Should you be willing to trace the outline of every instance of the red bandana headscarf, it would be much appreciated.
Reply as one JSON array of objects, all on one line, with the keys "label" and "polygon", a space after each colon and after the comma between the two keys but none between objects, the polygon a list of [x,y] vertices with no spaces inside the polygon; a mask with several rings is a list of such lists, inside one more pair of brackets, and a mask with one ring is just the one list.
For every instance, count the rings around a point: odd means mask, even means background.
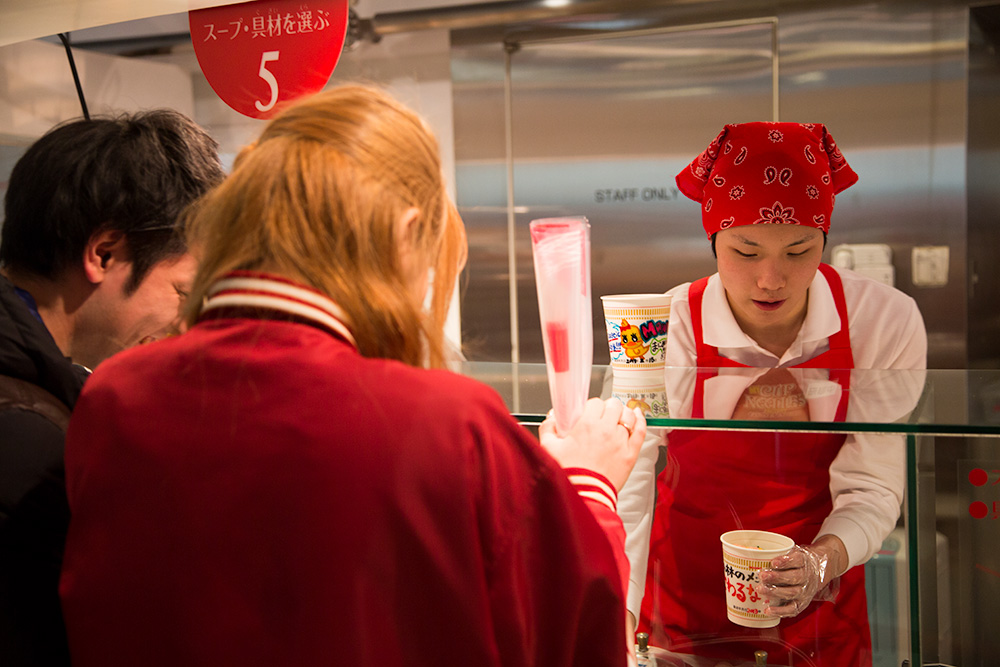
[{"label": "red bandana headscarf", "polygon": [[833,138],[822,124],[754,122],[727,125],[706,150],[675,178],[679,188],[687,197],[702,203],[703,225],[709,238],[718,231],[735,226],[766,223],[795,224],[819,228],[826,234],[829,230],[835,195],[855,183],[859,178],[844,159]]}]

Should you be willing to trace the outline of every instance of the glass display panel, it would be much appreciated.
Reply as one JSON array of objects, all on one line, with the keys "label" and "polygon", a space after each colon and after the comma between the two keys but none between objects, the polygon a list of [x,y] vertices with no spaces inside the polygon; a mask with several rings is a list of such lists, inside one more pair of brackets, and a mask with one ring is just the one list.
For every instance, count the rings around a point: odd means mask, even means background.
[{"label": "glass display panel", "polygon": [[[595,365],[591,378],[591,396],[615,396],[646,414],[656,455],[653,484],[644,487],[655,499],[641,628],[650,632],[651,653],[657,665],[754,665],[761,650],[770,665],[872,664],[876,667],[903,665],[986,664],[1000,653],[1000,638],[988,623],[1000,610],[1000,370],[897,371],[806,369],[717,369],[669,368],[654,378]],[[787,535],[799,546],[813,541],[833,507],[831,489],[867,486],[891,490],[879,504],[860,505],[859,514],[840,510],[882,540],[857,557],[864,563],[842,575],[836,602],[814,602],[800,615],[771,627],[750,627],[730,621],[725,591],[740,588],[737,568],[725,560],[720,534],[732,529],[763,529]],[[550,407],[544,365],[468,362],[457,369],[496,388],[520,423],[533,427],[542,421]]]}]

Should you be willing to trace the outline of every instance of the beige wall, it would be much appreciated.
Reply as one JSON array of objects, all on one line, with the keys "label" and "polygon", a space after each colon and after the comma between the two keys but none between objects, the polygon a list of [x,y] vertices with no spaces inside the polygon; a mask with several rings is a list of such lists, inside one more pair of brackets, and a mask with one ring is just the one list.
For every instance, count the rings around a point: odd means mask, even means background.
[{"label": "beige wall", "polygon": [[[72,118],[83,116],[65,51],[61,46],[39,41],[30,41],[0,47],[0,143],[28,143],[57,123]],[[185,70],[175,65],[155,63],[77,50],[74,56],[91,115],[167,105],[190,116],[194,111],[194,96],[191,78]]]}]

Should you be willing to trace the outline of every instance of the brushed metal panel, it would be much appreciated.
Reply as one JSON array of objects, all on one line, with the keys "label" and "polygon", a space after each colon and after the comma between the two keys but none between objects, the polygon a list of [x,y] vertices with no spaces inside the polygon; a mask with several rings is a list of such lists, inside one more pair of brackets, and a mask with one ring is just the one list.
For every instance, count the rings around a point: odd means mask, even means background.
[{"label": "brushed metal panel", "polygon": [[[783,120],[815,120],[826,124],[861,180],[838,197],[830,233],[830,247],[839,243],[886,243],[892,247],[897,287],[915,299],[924,318],[929,340],[929,365],[933,368],[961,368],[967,366],[965,148],[966,122],[966,8],[954,7],[932,10],[919,6],[873,4],[869,6],[778,15],[781,106]],[[948,245],[951,259],[947,285],[938,289],[913,286],[910,255],[914,246]]]},{"label": "brushed metal panel", "polygon": [[[679,194],[672,178],[709,143],[726,123],[772,117],[772,25],[756,23],[742,26],[524,45],[511,59],[517,281],[521,361],[543,361],[528,228],[530,219],[582,214],[591,221],[595,363],[609,362],[599,295],[621,292],[660,291],[714,271],[714,260],[700,224],[699,206]],[[470,343],[469,358],[503,360],[510,359],[507,256],[494,244],[506,236],[506,181],[502,132],[481,122],[485,117],[496,121],[503,106],[503,53],[494,46],[457,48],[453,60],[458,205],[469,227],[470,255],[462,311],[463,339]]]},{"label": "brushed metal panel", "polygon": [[1000,368],[1000,274],[996,267],[1000,251],[1000,139],[1000,59],[997,52],[1000,47],[1000,5],[972,8],[970,26],[968,112],[969,116],[968,139],[968,174],[967,178],[969,253],[969,367]]}]

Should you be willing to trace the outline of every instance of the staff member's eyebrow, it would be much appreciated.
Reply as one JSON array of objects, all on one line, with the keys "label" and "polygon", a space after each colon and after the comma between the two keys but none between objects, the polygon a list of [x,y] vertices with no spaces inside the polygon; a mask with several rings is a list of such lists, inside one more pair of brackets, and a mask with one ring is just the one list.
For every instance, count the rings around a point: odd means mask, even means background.
[{"label": "staff member's eyebrow", "polygon": [[786,245],[786,247],[791,247],[801,245],[810,241],[812,237],[807,236]]},{"label": "staff member's eyebrow", "polygon": [[[759,247],[759,244],[738,234],[734,234],[736,240],[748,246]],[[811,237],[807,236],[801,238],[786,245],[785,247],[791,247],[800,245],[806,243],[811,240]]]}]

